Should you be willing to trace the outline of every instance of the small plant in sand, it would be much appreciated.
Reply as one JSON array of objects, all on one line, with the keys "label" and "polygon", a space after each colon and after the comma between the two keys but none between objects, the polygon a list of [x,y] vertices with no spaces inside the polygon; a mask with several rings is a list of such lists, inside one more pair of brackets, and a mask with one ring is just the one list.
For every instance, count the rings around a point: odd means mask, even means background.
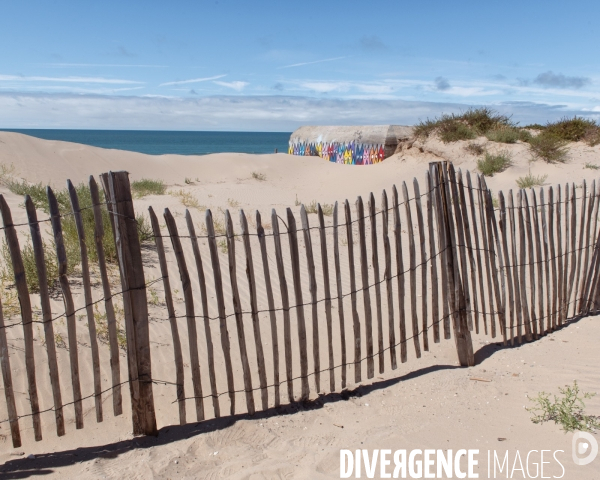
[{"label": "small plant in sand", "polygon": [[530,149],[533,156],[549,163],[565,163],[567,160],[567,150],[566,146],[568,142],[553,134],[548,132],[548,130],[544,130],[543,132],[529,140]]},{"label": "small plant in sand", "polygon": [[504,150],[494,154],[487,152],[486,153],[483,159],[478,160],[477,167],[482,174],[486,176],[492,176],[505,170],[513,163],[509,152]]},{"label": "small plant in sand", "polygon": [[228,201],[227,201],[230,208],[236,208],[240,206],[241,204],[240,202],[232,198],[228,198]]},{"label": "small plant in sand", "polygon": [[477,156],[483,155],[484,151],[485,153],[485,148],[480,144],[472,142],[466,145],[465,148],[466,151],[471,154]]},{"label": "small plant in sand", "polygon": [[587,162],[586,164],[585,162],[584,168],[594,170],[596,170],[600,169],[600,166],[592,163],[591,162]]},{"label": "small plant in sand", "polygon": [[[224,220],[218,219],[220,218],[213,217],[213,227],[216,238],[217,237],[226,235],[226,226]],[[202,224],[201,230],[204,235],[208,235],[208,231],[205,224]]]},{"label": "small plant in sand", "polygon": [[149,286],[148,291],[150,298],[148,302],[151,305],[157,306],[161,304],[160,299],[156,291],[150,287]]},{"label": "small plant in sand", "polygon": [[13,177],[16,172],[15,166],[11,163],[9,164],[0,164],[0,185],[8,186],[7,185],[7,184]]},{"label": "small plant in sand", "polygon": [[228,245],[226,240],[224,239],[222,239],[218,241],[217,244],[220,250],[223,254],[226,254],[228,251]]},{"label": "small plant in sand", "polygon": [[253,178],[260,181],[266,181],[267,178],[265,174],[257,172],[252,172],[252,178]]},{"label": "small plant in sand", "polygon": [[[314,200],[308,204],[305,205],[305,209],[308,214],[317,214],[318,212],[318,203]],[[328,216],[332,216],[333,214],[334,205],[330,204],[323,204],[322,203],[321,208],[323,212],[323,215]]]},{"label": "small plant in sand", "polygon": [[522,189],[531,188],[537,186],[543,186],[547,178],[547,175],[535,176],[530,173],[523,177],[519,177],[516,181],[517,185]]},{"label": "small plant in sand", "polygon": [[149,195],[165,195],[167,186],[162,180],[142,179],[131,182],[131,190],[134,198],[140,198]]},{"label": "small plant in sand", "polygon": [[67,345],[63,337],[60,333],[55,333],[54,335],[55,343],[57,348],[67,349]]},{"label": "small plant in sand", "polygon": [[171,191],[170,194],[174,196],[179,198],[181,204],[188,208],[194,208],[198,210],[206,210],[205,206],[199,203],[199,202],[191,193],[181,189],[177,191]]},{"label": "small plant in sand", "polygon": [[600,417],[589,415],[584,412],[585,406],[584,400],[592,398],[596,394],[581,392],[580,391],[576,380],[572,386],[567,385],[563,388],[559,387],[560,395],[552,395],[552,400],[550,394],[545,392],[540,392],[536,398],[529,398],[535,405],[526,410],[533,414],[531,420],[537,424],[552,421],[561,426],[563,430],[567,432],[576,431],[593,431],[600,428]]},{"label": "small plant in sand", "polygon": [[140,242],[144,243],[148,242],[154,238],[153,231],[149,220],[142,214],[137,214],[136,217],[137,229]]},{"label": "small plant in sand", "polygon": [[[96,304],[94,311],[94,318],[96,325],[96,334],[98,339],[103,343],[108,344],[109,342],[109,333],[106,313],[100,311],[98,304]],[[120,349],[126,350],[127,343],[125,330],[122,326],[124,315],[124,309],[117,304],[114,304],[115,319],[117,335],[117,342]]]},{"label": "small plant in sand", "polygon": [[184,180],[185,184],[189,185],[193,183],[192,179],[188,177],[184,177],[186,178]]}]

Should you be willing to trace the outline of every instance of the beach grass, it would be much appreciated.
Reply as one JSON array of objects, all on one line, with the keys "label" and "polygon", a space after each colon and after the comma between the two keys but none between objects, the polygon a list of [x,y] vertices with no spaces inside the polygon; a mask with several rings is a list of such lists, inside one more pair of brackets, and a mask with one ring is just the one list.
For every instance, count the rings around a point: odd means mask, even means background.
[{"label": "beach grass", "polygon": [[534,158],[541,159],[549,163],[565,163],[567,160],[567,141],[551,133],[547,129],[529,140],[530,150]]},{"label": "beach grass", "polygon": [[519,177],[516,181],[517,185],[521,188],[525,189],[544,185],[545,182],[548,176],[546,175],[535,176],[530,173],[527,176]]},{"label": "beach grass", "polygon": [[505,150],[494,154],[486,152],[485,157],[477,161],[477,167],[482,174],[486,176],[492,176],[497,173],[499,173],[507,169],[512,163],[511,154]]},{"label": "beach grass", "polygon": [[157,180],[144,178],[145,179],[138,180],[131,182],[131,189],[132,193],[135,198],[140,198],[149,195],[165,195],[167,187],[165,183],[161,180]]}]

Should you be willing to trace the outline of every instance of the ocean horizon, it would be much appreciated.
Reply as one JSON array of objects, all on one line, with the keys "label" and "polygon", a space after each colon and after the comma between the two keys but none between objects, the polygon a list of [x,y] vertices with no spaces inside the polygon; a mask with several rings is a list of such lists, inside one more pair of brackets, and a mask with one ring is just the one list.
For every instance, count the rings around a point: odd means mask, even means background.
[{"label": "ocean horizon", "polygon": [[66,129],[0,129],[0,131],[15,132],[47,140],[56,140],[83,144],[103,148],[131,151],[153,155],[173,154],[188,155],[204,155],[214,153],[238,153],[261,154],[272,153],[276,151],[286,153],[291,132],[238,132],[216,131],[164,131],[142,130],[88,130]]}]

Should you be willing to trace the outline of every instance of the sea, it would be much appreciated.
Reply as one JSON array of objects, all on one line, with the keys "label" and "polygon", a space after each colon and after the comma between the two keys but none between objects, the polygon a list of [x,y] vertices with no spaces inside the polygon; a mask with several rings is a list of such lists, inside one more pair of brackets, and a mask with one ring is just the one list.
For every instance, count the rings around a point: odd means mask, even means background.
[{"label": "sea", "polygon": [[43,139],[65,141],[105,148],[131,151],[154,155],[170,154],[193,155],[200,155],[229,152],[257,154],[273,153],[277,151],[286,153],[291,132],[222,132],[200,131],[159,131],[137,130],[81,130],[59,129],[0,129],[2,131],[16,132]]}]

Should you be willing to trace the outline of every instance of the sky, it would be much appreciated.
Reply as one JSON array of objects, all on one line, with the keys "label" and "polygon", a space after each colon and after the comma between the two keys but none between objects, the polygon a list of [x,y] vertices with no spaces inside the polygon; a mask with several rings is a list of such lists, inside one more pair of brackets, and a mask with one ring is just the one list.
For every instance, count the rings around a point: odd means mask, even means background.
[{"label": "sky", "polygon": [[3,1],[0,22],[0,128],[55,128],[290,131],[303,124],[411,124],[443,114],[463,111],[471,106],[488,105],[522,123],[543,123],[565,116],[581,115],[600,119],[600,68],[597,50],[600,1],[495,1],[309,0],[297,1],[238,0],[184,1],[21,1]]}]

